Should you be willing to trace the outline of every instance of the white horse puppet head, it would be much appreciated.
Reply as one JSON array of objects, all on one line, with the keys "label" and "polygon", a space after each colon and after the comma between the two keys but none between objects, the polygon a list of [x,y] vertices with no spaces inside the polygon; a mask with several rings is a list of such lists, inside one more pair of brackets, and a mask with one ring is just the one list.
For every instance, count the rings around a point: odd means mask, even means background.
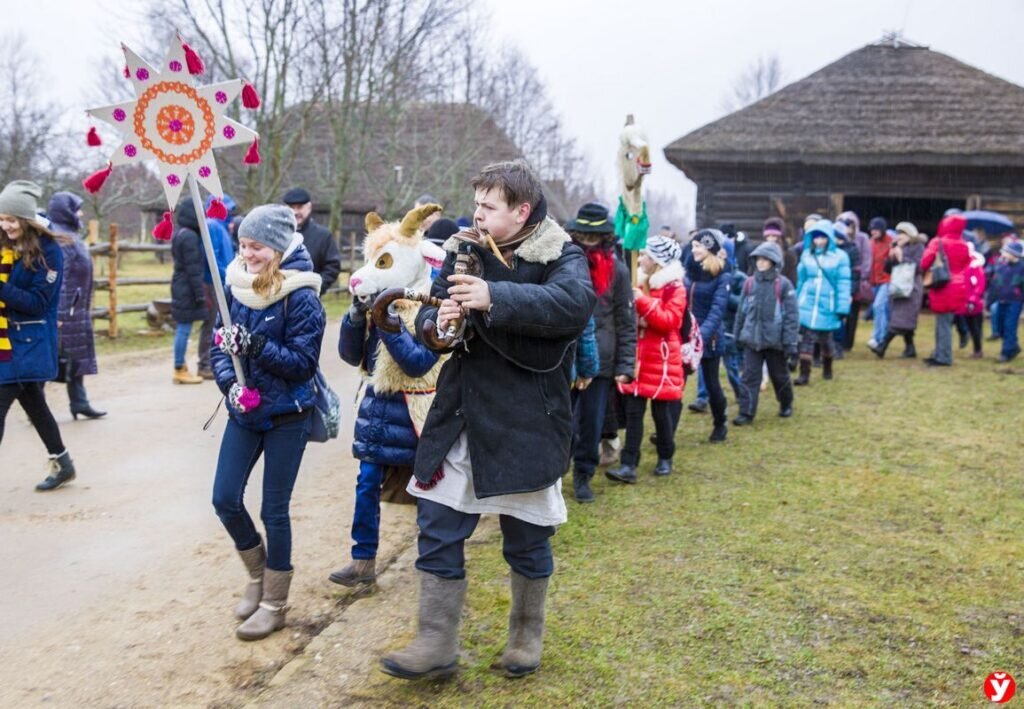
[{"label": "white horse puppet head", "polygon": [[370,212],[365,218],[365,225],[368,233],[364,243],[365,265],[354,273],[349,280],[349,289],[355,298],[369,299],[390,288],[405,288],[428,292],[432,281],[432,269],[441,267],[446,253],[438,246],[424,239],[418,228],[427,216],[443,210],[438,204],[427,204],[409,211],[400,222],[385,222],[376,212]]},{"label": "white horse puppet head", "polygon": [[617,158],[622,183],[623,195],[634,214],[640,211],[641,193],[641,185],[644,176],[651,172],[651,163],[649,143],[646,133],[641,127],[635,124],[633,115],[629,114],[626,119],[626,123],[620,135],[620,140]]}]

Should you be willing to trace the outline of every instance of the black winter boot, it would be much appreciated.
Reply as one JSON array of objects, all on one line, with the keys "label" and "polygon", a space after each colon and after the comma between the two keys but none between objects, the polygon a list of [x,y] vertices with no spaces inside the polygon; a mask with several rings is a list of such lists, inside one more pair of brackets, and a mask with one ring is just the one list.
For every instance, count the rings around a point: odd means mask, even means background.
[{"label": "black winter boot", "polygon": [[636,465],[631,465],[623,464],[617,467],[609,469],[605,471],[605,476],[610,480],[630,484],[635,484],[637,480],[636,473]]},{"label": "black winter boot", "polygon": [[801,356],[799,366],[800,373],[797,379],[792,383],[796,386],[803,386],[809,384],[809,380],[812,367],[811,359]]},{"label": "black winter boot", "polygon": [[881,342],[874,347],[869,346],[869,349],[879,358],[884,358],[887,348],[897,334],[889,329],[884,336]]},{"label": "black winter boot", "polygon": [[65,451],[58,456],[51,456],[50,460],[51,474],[43,481],[35,486],[36,491],[50,491],[62,486],[65,483],[75,479],[76,473],[73,463],[67,451]]},{"label": "black winter boot", "polygon": [[903,335],[905,343],[905,349],[901,356],[903,358],[916,358],[917,356],[916,349],[914,343],[914,332],[908,332]]},{"label": "black winter boot", "polygon": [[833,377],[833,358],[829,357],[822,357],[822,367],[823,371],[822,373],[823,379],[827,380],[831,380]]},{"label": "black winter boot", "polygon": [[658,476],[666,476],[672,473],[672,459],[661,459],[660,457],[653,471],[653,475]]},{"label": "black winter boot", "polygon": [[582,503],[589,503],[594,501],[594,495],[590,486],[590,481],[593,476],[594,472],[584,472],[574,469],[573,474],[573,481],[574,497],[577,502]]}]

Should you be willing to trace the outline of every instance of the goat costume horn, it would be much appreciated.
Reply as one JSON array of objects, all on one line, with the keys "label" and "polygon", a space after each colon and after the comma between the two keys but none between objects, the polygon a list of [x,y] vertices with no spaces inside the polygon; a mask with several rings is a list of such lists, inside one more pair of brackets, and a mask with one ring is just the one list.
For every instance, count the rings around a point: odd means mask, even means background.
[{"label": "goat costume horn", "polygon": [[385,223],[378,213],[371,211],[365,216],[364,221],[365,228],[368,233],[372,232],[381,226]]},{"label": "goat costume horn", "polygon": [[407,212],[400,225],[399,230],[402,235],[406,237],[410,237],[414,236],[424,219],[433,214],[442,211],[443,207],[437,204],[426,204]]}]

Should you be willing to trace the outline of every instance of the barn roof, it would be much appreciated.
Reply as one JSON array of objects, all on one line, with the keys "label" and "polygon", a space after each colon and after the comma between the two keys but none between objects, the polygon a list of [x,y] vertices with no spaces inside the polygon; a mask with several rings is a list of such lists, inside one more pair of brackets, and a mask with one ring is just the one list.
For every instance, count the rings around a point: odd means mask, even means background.
[{"label": "barn roof", "polygon": [[724,163],[767,164],[788,163],[856,165],[902,164],[929,165],[1024,166],[1024,135],[1019,118],[1024,114],[1024,88],[928,48],[897,43],[868,45],[847,55],[803,79],[789,85],[759,101],[681,137],[665,148],[666,158],[682,170],[695,163]]}]

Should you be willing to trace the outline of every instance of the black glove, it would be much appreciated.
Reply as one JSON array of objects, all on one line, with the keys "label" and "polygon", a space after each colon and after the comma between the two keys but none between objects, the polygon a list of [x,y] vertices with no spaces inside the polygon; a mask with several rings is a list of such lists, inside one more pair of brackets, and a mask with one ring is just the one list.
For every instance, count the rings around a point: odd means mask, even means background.
[{"label": "black glove", "polygon": [[799,363],[799,356],[798,352],[790,352],[786,354],[787,366],[790,372],[794,372],[797,370]]},{"label": "black glove", "polygon": [[351,322],[358,324],[366,321],[366,314],[371,308],[373,303],[373,299],[368,297],[364,298],[355,296],[347,314]]}]

